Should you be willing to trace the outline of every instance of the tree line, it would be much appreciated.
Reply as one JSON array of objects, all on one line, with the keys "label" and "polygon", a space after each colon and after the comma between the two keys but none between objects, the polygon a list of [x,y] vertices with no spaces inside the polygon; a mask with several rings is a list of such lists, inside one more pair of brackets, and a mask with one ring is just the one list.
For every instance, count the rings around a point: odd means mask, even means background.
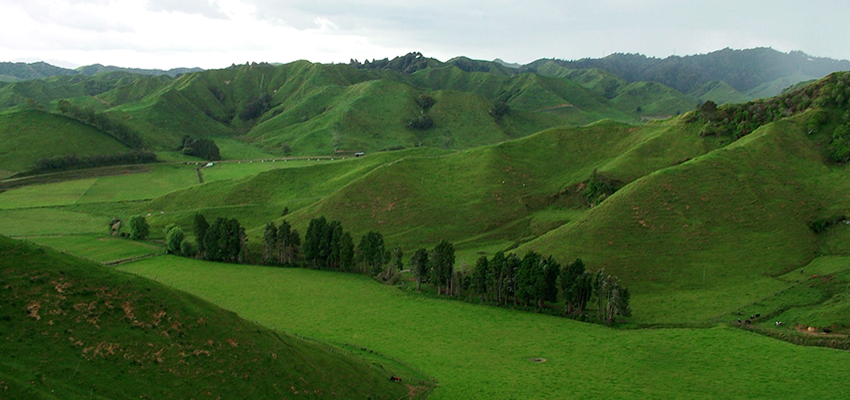
[{"label": "tree line", "polygon": [[35,172],[41,172],[110,166],[133,164],[152,163],[157,161],[156,153],[144,151],[132,151],[114,154],[88,155],[83,156],[72,154],[38,159],[35,164]]},{"label": "tree line", "polygon": [[59,111],[64,115],[71,118],[93,127],[103,132],[129,147],[135,149],[140,149],[144,148],[144,144],[140,134],[130,127],[120,122],[111,119],[102,113],[97,113],[90,107],[79,107],[64,99],[59,101],[57,106]]},{"label": "tree line", "polygon": [[[388,249],[381,232],[371,231],[362,236],[356,246],[351,234],[336,220],[329,221],[323,216],[311,220],[302,243],[299,232],[284,219],[279,225],[270,220],[264,227],[262,264],[366,274],[389,284],[397,284],[407,271],[416,279],[416,290],[421,292],[423,283],[433,285],[439,295],[470,299],[477,296],[480,301],[501,306],[523,307],[540,311],[558,307],[559,301],[563,300],[563,316],[585,319],[587,306],[594,299],[599,321],[611,324],[616,316],[631,316],[630,294],[618,277],[606,273],[604,268],[591,273],[580,258],[563,266],[552,257],[529,251],[521,258],[515,253],[498,252],[491,258],[484,256],[478,258],[472,271],[455,270],[456,255],[453,244],[443,239],[431,249],[420,248],[413,252],[405,271],[401,247]],[[180,227],[173,224],[165,228],[168,253],[214,261],[237,263],[250,263],[245,230],[237,220],[219,217],[210,225],[202,214],[196,214],[193,223],[195,243],[189,241]],[[144,239],[149,229],[143,217],[136,216],[130,219],[131,239]],[[298,260],[303,253],[303,263]]]}]

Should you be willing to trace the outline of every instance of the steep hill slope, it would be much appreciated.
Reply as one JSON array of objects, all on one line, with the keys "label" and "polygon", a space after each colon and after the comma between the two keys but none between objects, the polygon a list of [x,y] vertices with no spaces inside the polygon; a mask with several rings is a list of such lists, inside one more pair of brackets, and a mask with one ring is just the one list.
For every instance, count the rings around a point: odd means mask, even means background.
[{"label": "steep hill slope", "polygon": [[288,398],[292,396],[311,398],[372,398],[395,399],[405,397],[410,388],[388,380],[392,372],[370,367],[363,361],[332,354],[321,346],[278,334],[250,323],[195,297],[172,291],[157,283],[0,236],[0,278],[3,288],[0,292],[0,328],[4,339],[0,344],[5,360],[0,365],[0,392],[4,398],[29,398],[40,399],[96,397],[101,398]]}]

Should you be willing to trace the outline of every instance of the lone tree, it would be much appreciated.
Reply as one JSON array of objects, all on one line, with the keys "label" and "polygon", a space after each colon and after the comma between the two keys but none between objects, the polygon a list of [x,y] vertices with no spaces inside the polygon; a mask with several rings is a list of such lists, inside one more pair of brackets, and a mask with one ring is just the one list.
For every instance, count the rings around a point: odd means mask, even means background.
[{"label": "lone tree", "polygon": [[167,249],[168,253],[176,255],[182,255],[183,253],[181,246],[185,238],[185,234],[181,228],[175,224],[170,224],[166,229],[166,241]]},{"label": "lone tree", "polygon": [[131,217],[129,221],[130,237],[133,240],[143,240],[147,237],[149,233],[150,227],[146,220],[144,216],[137,215],[132,217]]}]

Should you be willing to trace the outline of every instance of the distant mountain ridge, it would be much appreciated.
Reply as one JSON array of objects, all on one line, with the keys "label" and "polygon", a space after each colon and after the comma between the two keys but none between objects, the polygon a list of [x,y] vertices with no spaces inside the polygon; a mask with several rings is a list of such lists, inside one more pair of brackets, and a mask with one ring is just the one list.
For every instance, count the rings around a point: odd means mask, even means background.
[{"label": "distant mountain ridge", "polygon": [[[682,57],[673,56],[662,59],[649,57],[639,54],[613,54],[600,59],[589,58],[572,61],[552,59],[541,59],[521,67],[520,72],[539,72],[550,63],[571,70],[598,69],[614,74],[629,82],[651,81],[661,83],[688,95],[694,95],[706,85],[724,82],[739,93],[754,92],[753,96],[769,97],[777,94],[784,88],[803,81],[819,79],[833,72],[850,70],[850,61],[816,57],[811,56],[801,51],[783,53],[771,48],[759,48],[740,50],[728,48],[710,53]],[[764,91],[757,90],[778,81],[786,85],[779,89]]]},{"label": "distant mountain ridge", "polygon": [[114,72],[116,71],[134,73],[144,75],[158,76],[163,75],[175,77],[185,73],[204,71],[200,68],[176,68],[168,70],[149,69],[127,68],[112,66],[106,66],[99,64],[95,64],[74,69],[69,69],[56,66],[43,62],[23,63],[25,62],[0,62],[0,81],[13,82],[38,79],[43,79],[55,76],[73,76],[78,75],[93,76],[99,73]]}]

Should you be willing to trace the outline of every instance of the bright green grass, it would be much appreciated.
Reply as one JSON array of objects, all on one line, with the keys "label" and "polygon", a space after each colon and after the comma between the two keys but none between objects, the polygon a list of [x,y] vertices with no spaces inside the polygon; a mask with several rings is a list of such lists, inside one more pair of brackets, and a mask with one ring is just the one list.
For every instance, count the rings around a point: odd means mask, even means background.
[{"label": "bright green grass", "polygon": [[[331,162],[328,160],[321,160],[314,158],[309,161],[306,159],[288,159],[286,160],[268,158],[261,160],[217,162],[211,167],[201,169],[204,178],[204,182],[209,182],[249,177],[269,170],[287,168],[294,168],[306,166],[312,166],[321,163]],[[340,158],[335,160],[342,160]]]},{"label": "bright green grass", "polygon": [[97,262],[103,263],[140,257],[162,253],[163,249],[161,246],[139,241],[134,241],[127,239],[110,237],[105,235],[66,235],[64,236],[53,236],[27,237],[25,240],[41,245],[50,247],[58,251],[65,252]]},{"label": "bright green grass", "polygon": [[165,195],[176,190],[187,188],[198,184],[194,166],[174,164],[150,166],[148,172],[109,176],[27,186],[0,193],[0,209],[54,206],[77,204],[130,201],[151,199]]},{"label": "bright green grass", "polygon": [[110,154],[129,151],[130,149],[111,137],[91,127],[64,117],[33,110],[22,111],[22,112],[3,114],[0,118],[0,170],[15,171],[26,171],[34,169],[37,159],[73,153],[79,155]]},{"label": "bright green grass", "polygon": [[75,204],[87,191],[91,189],[97,178],[90,178],[54,183],[26,186],[0,193],[0,209],[12,209],[64,205]]},{"label": "bright green grass", "polygon": [[104,233],[108,230],[109,217],[98,216],[87,213],[68,211],[60,209],[46,208],[34,208],[32,209],[10,210],[0,210],[0,234],[13,237],[26,236],[67,235],[98,233]]},{"label": "bright green grass", "polygon": [[[779,398],[811,397],[841,398],[850,395],[850,390],[842,383],[850,370],[850,353],[820,348],[800,347],[731,328],[685,329],[616,330],[554,317],[431,298],[380,285],[362,276],[294,269],[284,269],[209,263],[172,257],[159,257],[121,266],[122,270],[137,273],[198,295],[263,325],[331,342],[357,344],[402,359],[436,377],[439,386],[429,399],[576,398]],[[544,363],[533,363],[532,358],[546,358]]]}]

